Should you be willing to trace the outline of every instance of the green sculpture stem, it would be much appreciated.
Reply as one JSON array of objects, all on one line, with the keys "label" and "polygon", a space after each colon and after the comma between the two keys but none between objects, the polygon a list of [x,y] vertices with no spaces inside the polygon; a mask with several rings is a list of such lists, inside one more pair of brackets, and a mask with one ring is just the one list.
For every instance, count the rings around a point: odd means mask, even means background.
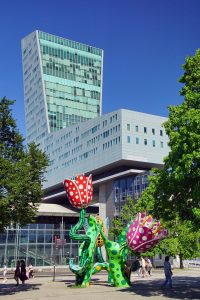
[{"label": "green sculpture stem", "polygon": [[89,216],[88,221],[88,226],[89,224],[87,231],[85,235],[81,234],[78,234],[77,231],[83,228],[85,221],[85,209],[81,209],[80,215],[78,223],[74,226],[73,227],[70,232],[70,237],[73,239],[84,242],[80,246],[79,250],[80,260],[79,265],[75,265],[71,259],[69,265],[71,271],[76,274],[76,285],[78,286],[85,287],[89,286],[90,281],[93,270],[94,262],[94,254],[96,243],[97,238],[100,232],[100,230],[101,226],[98,225],[95,218],[93,216]]},{"label": "green sculpture stem", "polygon": [[126,287],[130,286],[130,282],[125,274],[125,266],[124,262],[122,258],[122,253],[124,247],[121,247],[119,243],[112,241],[109,240],[102,230],[101,231],[101,235],[104,241],[107,254],[108,258],[109,265],[111,274],[114,282],[114,286],[121,287]]},{"label": "green sculpture stem", "polygon": [[97,247],[96,250],[97,255],[98,259],[98,262],[103,263],[105,262],[103,257],[102,254],[101,247]]},{"label": "green sculpture stem", "polygon": [[83,207],[80,212],[79,219],[78,223],[72,227],[69,234],[71,239],[81,241],[85,241],[90,242],[90,237],[82,234],[78,234],[77,231],[83,228],[83,227],[85,220],[86,215],[86,211]]},{"label": "green sculpture stem", "polygon": [[104,261],[104,259],[102,255],[101,247],[97,247],[96,250],[98,261],[98,262],[94,264],[96,265],[94,265],[92,274],[95,274],[101,271],[102,270],[106,270],[108,273],[108,283],[112,285],[114,284],[112,276],[109,265],[109,263]]}]

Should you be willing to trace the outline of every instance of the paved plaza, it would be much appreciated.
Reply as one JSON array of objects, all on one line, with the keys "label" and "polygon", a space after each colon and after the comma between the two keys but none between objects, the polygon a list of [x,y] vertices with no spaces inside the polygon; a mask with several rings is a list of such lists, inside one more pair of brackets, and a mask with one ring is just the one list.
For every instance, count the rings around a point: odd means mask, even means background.
[{"label": "paved plaza", "polygon": [[133,273],[131,278],[133,285],[129,288],[117,288],[108,286],[107,281],[107,273],[102,273],[94,275],[90,287],[86,288],[78,288],[74,287],[74,275],[68,271],[66,271],[66,275],[56,275],[55,282],[52,281],[52,276],[38,276],[32,279],[28,280],[24,286],[20,285],[16,287],[14,279],[8,279],[6,283],[2,283],[2,278],[0,284],[0,297],[7,300],[11,299],[22,300],[40,300],[44,299],[55,300],[62,300],[66,299],[75,300],[104,300],[109,299],[122,300],[131,299],[138,300],[147,298],[156,300],[163,299],[200,299],[200,270],[196,269],[197,270],[174,270],[173,283],[173,290],[165,289],[161,289],[161,285],[164,279],[163,270],[155,270],[151,277],[145,278],[138,277],[136,273]]}]

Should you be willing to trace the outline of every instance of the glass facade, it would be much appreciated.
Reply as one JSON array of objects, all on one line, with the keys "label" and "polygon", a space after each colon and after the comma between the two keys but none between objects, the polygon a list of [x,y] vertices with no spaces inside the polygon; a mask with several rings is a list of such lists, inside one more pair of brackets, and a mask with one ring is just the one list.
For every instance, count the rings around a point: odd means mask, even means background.
[{"label": "glass facade", "polygon": [[101,115],[102,107],[103,50],[80,43],[59,37],[40,31],[35,31],[22,39],[22,51],[23,73],[25,109],[26,131],[27,135],[26,138],[28,143],[34,141],[37,143],[50,133],[80,122],[95,118]]},{"label": "glass facade", "polygon": [[39,41],[42,64],[43,78],[45,87],[49,124],[51,132],[58,130],[83,121],[97,117],[101,114],[101,102],[102,80],[102,50],[89,46],[52,35],[39,31]]},{"label": "glass facade", "polygon": [[[72,225],[70,225],[63,223],[58,224],[30,224],[25,227],[21,228],[18,226],[15,228],[8,227],[4,233],[0,235],[0,266],[2,267],[5,262],[8,267],[14,267],[17,259],[24,259],[28,265],[31,263],[34,266],[45,266],[60,265],[64,265],[68,264],[70,258],[74,258],[77,263],[78,261],[78,251],[79,243],[70,239],[69,235],[69,231]],[[63,245],[57,245],[56,240],[60,239],[64,241]]]},{"label": "glass facade", "polygon": [[128,196],[129,197],[133,199],[133,201],[137,201],[143,191],[147,188],[148,184],[148,178],[149,172],[148,172],[143,173],[143,174],[135,176],[130,176],[118,179],[113,182],[113,193],[115,208],[115,214],[119,214],[123,205],[124,205],[127,200]]}]

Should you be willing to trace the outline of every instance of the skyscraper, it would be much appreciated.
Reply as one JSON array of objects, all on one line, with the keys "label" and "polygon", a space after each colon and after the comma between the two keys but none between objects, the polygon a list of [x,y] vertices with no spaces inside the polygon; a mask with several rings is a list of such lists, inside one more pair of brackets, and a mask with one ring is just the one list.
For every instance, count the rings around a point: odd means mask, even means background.
[{"label": "skyscraper", "polygon": [[102,109],[102,91],[103,57],[103,50],[80,43],[59,37],[40,31],[35,31],[22,39],[22,52],[23,70],[24,88],[25,112],[27,143],[32,141],[39,142],[49,133],[54,132],[74,124],[100,116]]}]

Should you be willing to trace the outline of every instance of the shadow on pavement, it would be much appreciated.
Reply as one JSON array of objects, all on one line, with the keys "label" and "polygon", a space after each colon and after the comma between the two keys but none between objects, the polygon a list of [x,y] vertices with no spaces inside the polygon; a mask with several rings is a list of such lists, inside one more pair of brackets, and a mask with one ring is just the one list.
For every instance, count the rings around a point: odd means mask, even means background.
[{"label": "shadow on pavement", "polygon": [[19,292],[24,292],[32,290],[38,290],[40,288],[41,284],[27,284],[23,285],[21,284],[18,286],[15,285],[17,284],[12,284],[7,283],[3,284],[0,284],[0,296],[12,295],[15,294]]},{"label": "shadow on pavement", "polygon": [[200,299],[200,278],[198,277],[186,277],[176,276],[173,281],[173,288],[171,289],[167,287],[167,288],[162,289],[161,286],[163,282],[163,280],[159,280],[145,281],[145,280],[133,282],[133,284],[130,288],[126,288],[118,290],[119,291],[126,293],[130,293],[138,295],[145,297],[154,297],[158,296],[162,297],[162,296],[170,299]]}]

